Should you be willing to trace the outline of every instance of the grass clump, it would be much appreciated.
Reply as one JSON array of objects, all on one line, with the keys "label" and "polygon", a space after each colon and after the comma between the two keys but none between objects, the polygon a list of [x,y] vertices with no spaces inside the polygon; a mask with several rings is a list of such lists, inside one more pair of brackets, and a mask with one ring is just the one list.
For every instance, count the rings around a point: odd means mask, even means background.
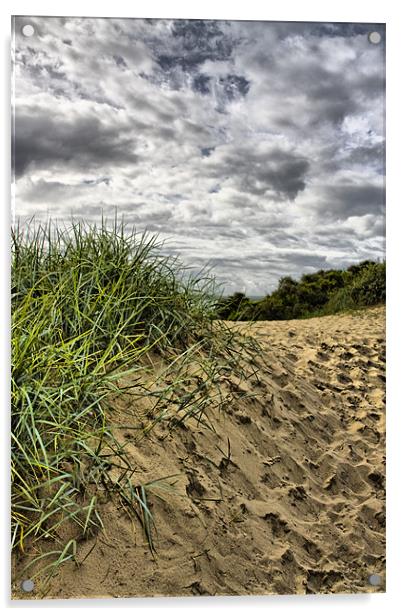
[{"label": "grass clump", "polygon": [[[223,374],[234,373],[242,377],[242,355],[254,352],[247,341],[222,323],[214,322],[215,288],[213,278],[189,276],[175,259],[161,256],[157,239],[132,232],[116,221],[111,227],[103,220],[99,227],[78,222],[62,229],[52,224],[16,226],[12,231],[12,547],[23,551],[37,539],[50,539],[62,544],[60,562],[66,558],[65,546],[99,532],[103,525],[98,503],[105,496],[117,496],[129,514],[138,517],[152,550],[151,519],[147,496],[158,483],[158,478],[144,486],[135,481],[135,472],[122,444],[114,436],[110,405],[111,397],[123,393],[152,402],[146,425],[139,428],[142,436],[163,420],[171,427],[190,418],[207,423],[208,409],[222,409],[227,401],[220,385]],[[149,357],[159,357],[164,363],[163,373],[156,374],[150,366]],[[76,530],[63,544],[63,531],[67,523]],[[126,378],[130,386],[121,385]]]}]

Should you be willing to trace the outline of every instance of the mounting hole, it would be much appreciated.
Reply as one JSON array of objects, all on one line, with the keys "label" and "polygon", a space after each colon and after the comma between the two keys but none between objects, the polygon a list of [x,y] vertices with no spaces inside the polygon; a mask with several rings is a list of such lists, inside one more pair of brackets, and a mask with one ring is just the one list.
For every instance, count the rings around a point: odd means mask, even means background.
[{"label": "mounting hole", "polygon": [[21,584],[21,587],[24,592],[32,592],[34,588],[34,582],[30,579],[26,579],[28,580],[24,580]]},{"label": "mounting hole", "polygon": [[369,40],[370,43],[374,44],[378,44],[381,42],[382,38],[380,33],[376,31],[372,31],[374,32],[370,32],[368,36]]},{"label": "mounting hole", "polygon": [[373,586],[378,586],[380,585],[382,580],[380,575],[376,574],[371,574],[368,579],[369,584]]},{"label": "mounting hole", "polygon": [[34,35],[35,31],[34,27],[30,24],[25,24],[22,28],[22,34],[26,37],[31,37]]}]

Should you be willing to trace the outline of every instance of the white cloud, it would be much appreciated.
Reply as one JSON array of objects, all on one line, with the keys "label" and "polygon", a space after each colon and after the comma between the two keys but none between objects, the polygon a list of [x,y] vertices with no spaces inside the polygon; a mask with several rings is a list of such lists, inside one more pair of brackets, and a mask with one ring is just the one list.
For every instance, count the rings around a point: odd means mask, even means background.
[{"label": "white cloud", "polygon": [[185,263],[199,267],[213,261],[217,277],[233,292],[237,287],[254,295],[266,292],[285,273],[297,276],[316,267],[327,267],[384,255],[383,227],[384,47],[368,44],[367,35],[371,25],[289,24],[254,22],[176,22],[164,20],[29,18],[39,33],[27,41],[20,33],[17,19],[16,88],[16,215],[67,218],[72,214],[93,220],[115,209],[140,230],[146,228],[170,239],[165,249],[180,254]]}]

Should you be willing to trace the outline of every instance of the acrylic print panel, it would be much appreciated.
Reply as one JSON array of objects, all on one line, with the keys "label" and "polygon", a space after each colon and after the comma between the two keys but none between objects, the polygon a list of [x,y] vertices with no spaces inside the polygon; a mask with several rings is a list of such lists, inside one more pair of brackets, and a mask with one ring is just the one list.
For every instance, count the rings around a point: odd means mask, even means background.
[{"label": "acrylic print panel", "polygon": [[18,17],[13,19],[13,105],[14,219],[12,235],[12,578],[14,598],[51,598],[342,593],[368,593],[385,591],[384,434],[385,395],[384,98],[385,27],[381,24]]}]

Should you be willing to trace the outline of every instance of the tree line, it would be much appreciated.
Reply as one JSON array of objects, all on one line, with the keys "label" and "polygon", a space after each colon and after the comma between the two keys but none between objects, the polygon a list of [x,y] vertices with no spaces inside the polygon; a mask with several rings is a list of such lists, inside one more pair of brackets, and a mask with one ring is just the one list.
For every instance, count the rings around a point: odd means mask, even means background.
[{"label": "tree line", "polygon": [[314,273],[303,275],[298,282],[289,276],[282,277],[279,281],[277,289],[260,300],[252,300],[243,293],[238,292],[228,297],[221,298],[216,305],[216,312],[217,318],[229,320],[243,321],[247,320],[283,320],[294,319],[331,314],[344,310],[356,309],[377,304],[385,303],[386,295],[386,263],[367,260],[343,270],[320,270]]}]

